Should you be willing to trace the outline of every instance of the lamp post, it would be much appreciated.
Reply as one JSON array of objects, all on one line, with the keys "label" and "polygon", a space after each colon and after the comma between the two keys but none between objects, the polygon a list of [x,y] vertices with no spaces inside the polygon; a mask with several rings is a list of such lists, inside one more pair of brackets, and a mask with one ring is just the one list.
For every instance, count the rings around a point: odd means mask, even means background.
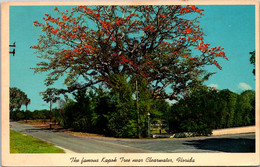
[{"label": "lamp post", "polygon": [[151,136],[150,122],[150,112],[147,113],[148,119],[148,138],[152,137]]}]

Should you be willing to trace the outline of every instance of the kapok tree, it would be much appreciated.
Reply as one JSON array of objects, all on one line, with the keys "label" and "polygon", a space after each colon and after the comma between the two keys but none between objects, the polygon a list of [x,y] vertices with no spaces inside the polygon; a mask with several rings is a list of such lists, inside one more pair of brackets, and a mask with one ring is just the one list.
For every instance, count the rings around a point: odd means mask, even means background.
[{"label": "kapok tree", "polygon": [[39,43],[31,48],[38,50],[36,51],[40,54],[39,58],[46,59],[36,65],[35,72],[49,72],[45,83],[47,86],[51,85],[62,76],[66,76],[64,82],[69,86],[67,90],[61,90],[61,92],[69,92],[102,83],[107,85],[111,85],[111,76],[117,74],[126,76],[146,79],[148,88],[152,91],[154,97],[161,98],[177,99],[188,90],[200,84],[212,74],[204,70],[205,65],[215,65],[217,68],[222,69],[215,58],[220,57],[227,59],[222,47],[210,47],[210,44],[204,42],[204,34],[199,24],[198,18],[203,16],[202,10],[193,5],[182,6],[176,5],[172,6],[80,6],[72,8],[71,13],[67,10],[63,12],[56,7],[54,9],[57,13],[56,17],[46,14],[42,22],[35,21],[33,26],[40,27],[44,33],[39,36]]}]

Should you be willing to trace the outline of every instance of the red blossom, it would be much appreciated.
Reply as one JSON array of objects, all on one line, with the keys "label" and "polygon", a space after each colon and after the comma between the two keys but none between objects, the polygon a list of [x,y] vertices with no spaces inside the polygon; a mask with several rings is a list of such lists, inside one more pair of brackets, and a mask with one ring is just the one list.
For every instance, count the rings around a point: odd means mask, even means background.
[{"label": "red blossom", "polygon": [[188,34],[192,32],[192,30],[190,29],[186,29],[186,33]]},{"label": "red blossom", "polygon": [[192,8],[195,12],[196,10],[198,8],[193,5],[191,7],[191,10]]},{"label": "red blossom", "polygon": [[113,57],[119,55],[116,53],[114,53],[110,55]]},{"label": "red blossom", "polygon": [[179,53],[176,51],[175,51],[171,54],[176,55]]},{"label": "red blossom", "polygon": [[150,29],[154,29],[155,27],[156,26],[151,26]]},{"label": "red blossom", "polygon": [[36,49],[40,47],[39,46],[31,46],[32,49]]},{"label": "red blossom", "polygon": [[216,65],[217,68],[221,69],[221,67],[217,61],[215,59],[212,63]]},{"label": "red blossom", "polygon": [[56,30],[51,30],[52,33],[56,34],[58,31],[58,29],[54,29]]},{"label": "red blossom", "polygon": [[151,65],[152,63],[152,61],[148,61],[147,64]]}]

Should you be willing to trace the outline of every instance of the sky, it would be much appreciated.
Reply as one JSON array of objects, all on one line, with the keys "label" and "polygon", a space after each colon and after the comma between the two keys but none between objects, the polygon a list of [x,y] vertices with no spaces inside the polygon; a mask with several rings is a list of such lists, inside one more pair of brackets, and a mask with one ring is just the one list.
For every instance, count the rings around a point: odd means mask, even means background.
[{"label": "sky", "polygon": [[[253,5],[202,5],[197,7],[204,9],[204,15],[200,20],[200,27],[202,27],[205,34],[205,41],[211,44],[210,46],[222,46],[229,60],[221,59],[217,59],[222,67],[222,70],[217,69],[215,66],[207,67],[207,70],[211,72],[216,72],[205,84],[209,86],[217,88],[219,90],[228,89],[234,92],[239,93],[249,89],[255,90],[255,78],[252,72],[253,66],[250,62],[250,52],[255,50],[255,9]],[[40,73],[34,74],[34,72],[31,68],[36,67],[36,63],[41,61],[30,47],[38,44],[37,43],[38,35],[42,33],[40,29],[32,25],[34,20],[42,21],[42,19],[46,13],[52,15],[54,12],[54,6],[10,6],[10,44],[16,41],[16,52],[15,56],[10,55],[10,87],[16,87],[24,91],[31,100],[31,104],[28,106],[28,110],[43,109],[48,109],[48,104],[41,99],[40,92],[45,91],[47,87],[43,84],[47,73]],[[60,80],[59,82],[51,87],[66,88]],[[61,10],[69,10],[72,8],[68,6],[57,7]],[[25,109],[24,105],[21,109]]]}]

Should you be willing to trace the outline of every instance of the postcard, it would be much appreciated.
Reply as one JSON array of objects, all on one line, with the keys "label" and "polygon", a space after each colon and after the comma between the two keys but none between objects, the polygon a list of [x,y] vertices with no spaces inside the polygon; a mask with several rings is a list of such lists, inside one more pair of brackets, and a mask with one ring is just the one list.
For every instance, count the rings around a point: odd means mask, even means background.
[{"label": "postcard", "polygon": [[255,166],[260,165],[259,124],[259,4],[257,0],[247,1],[243,0],[197,1],[137,1],[29,1],[25,2],[13,1],[2,2],[1,7],[1,139],[2,166]]}]

